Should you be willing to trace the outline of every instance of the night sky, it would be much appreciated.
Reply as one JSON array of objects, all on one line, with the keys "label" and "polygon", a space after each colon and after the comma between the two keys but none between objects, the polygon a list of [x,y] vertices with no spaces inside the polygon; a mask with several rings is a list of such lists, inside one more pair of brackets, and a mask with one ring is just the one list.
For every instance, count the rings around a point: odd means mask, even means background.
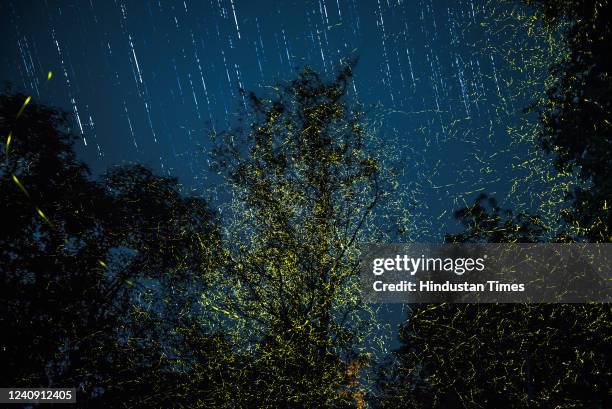
[{"label": "night sky", "polygon": [[[377,105],[375,120],[380,121],[380,132],[399,153],[406,188],[414,193],[415,215],[422,214],[417,231],[423,238],[435,239],[443,233],[442,225],[452,219],[452,209],[472,200],[478,191],[496,192],[502,203],[516,175],[511,165],[520,160],[522,146],[513,146],[505,129],[515,123],[529,100],[529,92],[519,92],[507,81],[521,80],[519,71],[508,64],[507,50],[519,48],[528,40],[512,38],[502,28],[506,22],[493,19],[495,4],[466,1],[341,0],[283,1],[206,0],[202,1],[2,1],[0,11],[2,42],[0,78],[39,100],[63,107],[75,116],[75,132],[83,136],[77,147],[79,154],[98,173],[110,165],[134,160],[178,177],[186,187],[196,188],[206,184],[206,151],[210,129],[222,130],[234,123],[242,103],[239,88],[260,91],[280,80],[291,79],[299,68],[308,65],[324,73],[331,73],[342,58],[360,57],[352,93],[367,106]],[[53,72],[53,80],[46,82],[48,70]]]},{"label": "night sky", "polygon": [[[538,40],[507,28],[510,22],[496,17],[514,8],[525,10],[520,3],[498,6],[497,2],[422,0],[342,0],[278,1],[258,0],[137,1],[103,0],[44,1],[4,0],[0,1],[1,58],[0,79],[37,100],[59,106],[74,114],[74,130],[81,138],[75,149],[97,174],[114,164],[140,161],[165,174],[177,176],[187,190],[198,193],[209,184],[206,152],[210,130],[223,130],[235,123],[243,103],[239,88],[261,92],[278,81],[291,79],[304,64],[331,75],[342,59],[360,57],[349,93],[369,108],[379,133],[402,175],[400,179],[410,199],[414,240],[437,241],[453,227],[452,211],[472,201],[479,192],[494,193],[502,204],[529,209],[531,200],[546,190],[533,171],[521,166],[532,152],[530,141],[520,141],[507,130],[518,127],[526,116],[521,112],[543,85],[537,69],[527,70],[525,61],[544,46]],[[47,72],[52,71],[53,78],[47,82]]]}]

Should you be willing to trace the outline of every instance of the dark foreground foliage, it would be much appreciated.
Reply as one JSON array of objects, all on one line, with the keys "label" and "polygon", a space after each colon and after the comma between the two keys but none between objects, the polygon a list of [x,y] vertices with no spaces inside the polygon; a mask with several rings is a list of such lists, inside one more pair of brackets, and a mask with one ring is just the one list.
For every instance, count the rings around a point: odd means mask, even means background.
[{"label": "dark foreground foliage", "polygon": [[[0,96],[0,134],[10,135],[0,167],[0,227],[0,385],[19,387],[75,386],[80,389],[77,398],[81,407],[134,407],[169,406],[181,393],[182,375],[176,371],[176,343],[185,341],[176,329],[190,325],[184,313],[191,308],[193,290],[205,287],[219,244],[216,216],[202,199],[182,196],[175,179],[158,176],[138,165],[120,167],[112,170],[97,181],[92,178],[86,166],[76,159],[72,145],[75,137],[70,131],[68,118],[61,112],[33,102],[16,118],[26,99],[24,95],[8,93]],[[221,334],[199,335],[196,346],[200,360],[217,359],[224,347]],[[157,293],[160,305],[150,309],[144,298],[135,299],[146,285]],[[199,382],[200,391],[205,392],[223,379],[223,370],[205,374],[211,382]]]},{"label": "dark foreground foliage", "polygon": [[306,68],[297,80],[284,84],[270,100],[251,95],[247,125],[219,136],[215,160],[235,195],[223,236],[219,219],[202,198],[183,196],[175,179],[159,176],[139,165],[117,167],[96,180],[75,156],[69,118],[61,112],[36,103],[24,104],[26,95],[7,93],[0,97],[0,133],[9,136],[0,170],[2,233],[0,240],[0,304],[2,384],[18,387],[77,386],[79,407],[352,407],[364,404],[356,373],[368,358],[358,349],[368,328],[367,311],[356,296],[357,261],[355,250],[381,194],[378,162],[366,151],[367,137],[360,120],[363,113],[348,104],[345,97],[352,70],[349,64],[328,82]]},{"label": "dark foreground foliage", "polygon": [[[610,406],[611,367],[609,353],[612,342],[612,308],[605,304],[569,305],[431,305],[415,307],[400,331],[401,347],[380,371],[378,403],[380,407],[434,408],[602,408]],[[530,107],[538,110],[543,125],[540,140],[543,149],[551,155],[559,172],[577,170],[583,183],[568,193],[567,205],[563,212],[565,230],[555,238],[557,242],[581,241],[603,243],[612,242],[612,214],[610,207],[612,196],[612,68],[609,53],[612,36],[612,6],[608,1],[588,0],[569,1],[565,0],[529,1],[546,24],[566,26],[564,36],[570,51],[569,59],[551,68],[558,80],[548,91],[545,105]],[[518,214],[499,208],[495,199],[482,195],[471,206],[458,210],[454,216],[465,226],[462,233],[446,237],[449,242],[481,242],[502,243],[547,241],[547,232],[538,215]]]}]

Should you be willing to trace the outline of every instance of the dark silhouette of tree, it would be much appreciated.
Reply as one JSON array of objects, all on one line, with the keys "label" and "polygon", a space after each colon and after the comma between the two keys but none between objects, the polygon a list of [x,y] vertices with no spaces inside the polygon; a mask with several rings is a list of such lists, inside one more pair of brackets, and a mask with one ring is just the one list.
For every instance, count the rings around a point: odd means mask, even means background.
[{"label": "dark silhouette of tree", "polygon": [[305,69],[296,80],[278,86],[270,99],[259,97],[252,93],[245,94],[249,104],[244,126],[218,136],[217,164],[227,177],[235,199],[232,207],[234,235],[229,246],[231,256],[225,272],[237,290],[223,306],[239,322],[244,321],[248,331],[241,334],[254,351],[255,362],[250,375],[257,394],[251,397],[258,407],[334,407],[360,405],[359,387],[347,373],[365,358],[354,348],[362,341],[368,313],[357,297],[358,264],[356,244],[368,236],[374,209],[382,199],[381,165],[368,148],[371,136],[363,125],[363,113],[345,96],[353,68],[349,63],[330,81],[325,81],[310,69]]},{"label": "dark silhouette of tree", "polygon": [[569,50],[569,57],[551,69],[558,80],[548,91],[546,103],[532,106],[540,113],[543,125],[541,139],[544,149],[554,155],[555,164],[560,171],[577,170],[584,184],[575,188],[569,198],[574,206],[566,210],[565,219],[574,229],[579,239],[594,242],[612,242],[612,236],[612,136],[612,60],[609,53],[612,36],[612,4],[608,1],[586,0],[557,0],[553,1],[533,0],[529,2],[534,5],[547,24],[566,26],[564,38]]},{"label": "dark silhouette of tree", "polygon": [[0,384],[13,387],[77,387],[79,407],[144,407],[171,406],[187,393],[194,394],[188,387],[193,383],[186,374],[195,368],[187,357],[196,355],[200,366],[207,361],[209,370],[197,372],[201,394],[211,391],[215,382],[223,379],[225,369],[215,371],[213,363],[227,359],[229,352],[221,335],[204,333],[193,313],[197,298],[208,287],[220,246],[217,218],[203,199],[183,196],[176,179],[158,176],[138,165],[118,167],[96,181],[92,178],[87,167],[76,158],[72,145],[76,137],[71,131],[69,117],[61,111],[35,103],[25,104],[26,96],[8,92],[0,96],[0,134],[8,135],[0,167],[1,217],[0,254]]},{"label": "dark silhouette of tree", "polygon": [[[380,372],[378,385],[382,395],[381,407],[397,407],[400,401],[405,407],[420,408],[532,407],[545,408],[601,408],[610,406],[609,388],[612,381],[609,358],[609,349],[612,330],[610,306],[605,304],[570,305],[566,304],[531,305],[431,305],[415,307],[400,331],[401,346]],[[550,153],[559,172],[578,171],[582,183],[568,194],[568,206],[562,211],[566,230],[553,240],[557,242],[587,241],[592,242],[612,242],[612,173],[611,103],[612,93],[610,48],[612,7],[608,1],[586,0],[528,1],[547,24],[564,26],[564,39],[569,49],[569,58],[551,69],[558,80],[548,91],[548,99],[527,109],[538,109],[543,128],[540,138],[543,150]],[[538,216],[501,210],[492,198],[481,196],[471,206],[457,211],[455,215],[463,223],[464,231],[446,239],[451,242],[490,242],[494,243],[546,241],[546,228]]]},{"label": "dark silhouette of tree", "polygon": [[74,153],[70,117],[61,111],[28,100],[25,95],[10,92],[0,95],[0,134],[8,135],[0,171],[2,234],[0,238],[0,302],[2,384],[18,387],[77,387],[79,407],[363,407],[364,386],[359,372],[369,364],[362,348],[374,314],[358,299],[358,242],[378,239],[384,230],[373,227],[374,210],[388,195],[384,170],[372,148],[373,136],[364,123],[364,113],[345,96],[352,73],[352,62],[328,82],[308,68],[295,80],[279,86],[272,100],[245,93],[249,109],[244,118],[246,126],[217,135],[216,165],[224,173],[232,200],[224,228],[203,199],[183,196],[176,179],[158,176],[140,165],[120,166],[95,179]]},{"label": "dark silhouette of tree", "polygon": [[[601,408],[608,399],[608,389],[611,379],[607,354],[612,328],[610,322],[610,306],[603,304],[451,304],[415,305],[399,331],[401,346],[381,368],[378,381],[380,407],[397,407],[418,408],[467,408],[490,407],[519,408],[529,407],[548,408]],[[455,243],[525,243],[540,242],[545,234],[545,228],[538,217],[524,214],[514,215],[512,211],[499,209],[494,199],[481,195],[472,206],[458,210],[454,215],[464,224],[464,232],[447,237],[447,241]]]},{"label": "dark silhouette of tree", "polygon": [[499,208],[496,199],[485,194],[481,194],[470,207],[455,211],[455,218],[461,221],[464,230],[456,235],[447,235],[446,242],[461,243],[471,242],[509,243],[515,242],[522,243],[534,243],[542,241],[546,230],[545,226],[537,215],[531,215],[521,212],[515,216],[511,210]]}]

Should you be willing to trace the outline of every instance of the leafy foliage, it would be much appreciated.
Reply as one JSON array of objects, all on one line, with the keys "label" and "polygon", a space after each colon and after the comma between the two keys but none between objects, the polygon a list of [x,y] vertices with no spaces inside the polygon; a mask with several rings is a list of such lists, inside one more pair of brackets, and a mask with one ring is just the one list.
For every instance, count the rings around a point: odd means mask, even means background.
[{"label": "leafy foliage", "polygon": [[[414,307],[400,331],[401,346],[387,365],[379,370],[380,407],[396,407],[399,400],[405,408],[499,407],[602,408],[609,402],[609,386],[612,380],[609,364],[608,351],[612,335],[611,308],[605,304],[569,305],[516,305],[430,305]],[[548,89],[548,98],[531,106],[539,110],[541,122],[540,143],[545,152],[552,153],[559,173],[578,170],[581,183],[570,193],[562,216],[565,223],[553,240],[557,242],[578,241],[609,242],[612,222],[608,205],[612,192],[610,181],[610,64],[606,49],[610,41],[610,6],[608,1],[531,1],[546,24],[563,26],[570,57],[551,67],[551,75],[559,79]],[[545,224],[540,216],[500,209],[495,200],[481,194],[472,205],[459,210],[455,214],[465,228],[462,233],[447,236],[447,241],[463,243],[480,242],[502,243],[550,241],[549,230],[560,230]]]},{"label": "leafy foliage", "polygon": [[202,198],[182,196],[176,179],[158,176],[140,165],[121,166],[94,180],[86,166],[76,159],[68,115],[25,99],[25,95],[7,93],[0,98],[0,130],[8,135],[0,183],[6,195],[3,205],[1,319],[5,331],[1,339],[4,383],[16,386],[78,385],[78,401],[89,407],[130,406],[235,407],[363,407],[364,390],[360,370],[370,362],[363,343],[375,324],[374,314],[358,297],[358,241],[379,239],[386,230],[374,227],[375,209],[392,196],[387,186],[391,179],[372,148],[374,139],[358,106],[351,104],[345,93],[353,72],[350,63],[328,82],[307,68],[296,80],[279,87],[273,100],[249,94],[248,126],[217,135],[216,165],[226,178],[226,193],[232,197],[225,226]]},{"label": "leafy foliage", "polygon": [[[605,304],[576,305],[572,304],[502,304],[498,305],[478,304],[431,304],[412,307],[408,319],[400,329],[401,346],[387,365],[381,368],[379,377],[380,407],[396,407],[399,396],[404,408],[463,408],[494,407],[517,408],[532,407],[571,408],[575,407],[600,408],[606,400],[611,377],[608,362],[607,351],[611,338],[610,307]],[[545,232],[537,216],[515,215],[509,210],[501,210],[494,200],[483,195],[479,197],[471,207],[458,210],[455,215],[464,223],[465,231],[456,235],[447,237],[447,241],[456,243],[493,242],[497,243],[538,242]]]},{"label": "leafy foliage", "polygon": [[609,1],[586,0],[573,1],[560,0],[556,1],[532,1],[548,24],[555,25],[566,23],[565,41],[569,50],[569,57],[551,68],[557,80],[549,89],[547,102],[537,107],[544,126],[540,138],[545,150],[554,154],[556,167],[562,171],[577,169],[584,184],[575,188],[571,195],[574,207],[566,212],[565,219],[573,227],[577,235],[594,242],[612,242],[612,211],[610,205],[612,198],[612,125],[610,121],[612,114],[612,64],[609,57],[609,43],[612,36],[612,24],[609,17],[612,12],[612,6]]},{"label": "leafy foliage", "polygon": [[351,402],[354,393],[347,391],[347,370],[368,360],[357,348],[362,344],[372,317],[358,298],[358,277],[357,242],[374,237],[375,230],[370,227],[375,208],[384,198],[381,164],[369,148],[371,137],[363,123],[363,112],[347,103],[346,89],[352,75],[351,64],[344,67],[332,81],[326,82],[310,69],[305,69],[296,80],[277,87],[275,96],[269,100],[249,93],[248,125],[218,136],[217,163],[226,176],[234,197],[230,211],[233,217],[228,236],[229,260],[225,268],[231,294],[221,307],[238,321],[247,321],[240,335],[255,352],[254,382],[258,386],[256,399],[260,407],[327,407]]},{"label": "leafy foliage", "polygon": [[[16,120],[16,115],[26,99],[25,95],[8,93],[0,96],[0,133],[10,134],[0,172],[2,231],[0,238],[0,301],[2,384],[25,387],[64,385],[79,386],[78,401],[106,407],[122,404],[150,406],[145,402],[162,402],[176,377],[173,372],[177,364],[169,353],[177,339],[172,335],[181,319],[191,312],[193,290],[205,287],[218,252],[219,234],[215,216],[202,199],[181,196],[177,180],[153,175],[149,170],[137,165],[114,169],[98,181],[92,179],[86,166],[76,159],[72,146],[75,136],[70,132],[68,117],[59,111],[32,102]],[[214,356],[216,349],[200,351],[199,360]],[[156,293],[156,305],[147,300],[147,291]]]}]

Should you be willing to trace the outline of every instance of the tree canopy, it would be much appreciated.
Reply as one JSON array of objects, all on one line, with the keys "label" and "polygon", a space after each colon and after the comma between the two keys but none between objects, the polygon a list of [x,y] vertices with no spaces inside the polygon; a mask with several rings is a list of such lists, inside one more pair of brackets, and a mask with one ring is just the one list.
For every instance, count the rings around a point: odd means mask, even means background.
[{"label": "tree canopy", "polygon": [[[69,117],[62,112],[28,100],[25,95],[8,92],[0,96],[0,134],[9,135],[0,167],[2,234],[0,238],[0,301],[2,384],[25,387],[74,385],[78,387],[78,400],[100,408],[122,404],[137,406],[149,401],[162,402],[168,398],[176,367],[175,356],[170,353],[178,340],[177,328],[193,310],[195,289],[205,289],[218,252],[219,234],[216,216],[203,199],[183,196],[175,179],[155,175],[140,165],[117,167],[96,181],[74,152]],[[207,352],[212,355],[217,352],[211,348]]]},{"label": "tree canopy", "polygon": [[233,285],[232,296],[223,302],[223,309],[230,311],[235,320],[248,322],[240,334],[255,351],[254,373],[259,407],[327,407],[360,400],[360,392],[346,374],[367,362],[367,357],[361,350],[373,316],[359,299],[357,245],[361,241],[375,238],[378,230],[371,227],[375,209],[388,195],[383,188],[381,164],[371,150],[372,136],[364,125],[363,112],[346,97],[347,87],[352,75],[352,64],[347,64],[328,82],[306,67],[294,81],[278,85],[272,97],[261,97],[251,93],[245,94],[249,103],[244,125],[217,136],[219,142],[216,154],[218,168],[226,175],[233,197],[227,247],[230,251],[225,276]]},{"label": "tree canopy", "polygon": [[[422,408],[532,407],[549,408],[603,408],[609,401],[609,387],[612,380],[608,355],[612,335],[611,310],[608,304],[573,305],[569,304],[509,304],[505,305],[425,305],[414,307],[400,330],[401,346],[380,370],[379,385],[380,395],[375,398],[382,407],[398,407],[398,396],[403,407]],[[610,61],[607,50],[610,39],[610,2],[561,1],[531,1],[537,15],[547,25],[564,27],[564,41],[569,50],[568,58],[550,67],[551,73],[557,80],[548,90],[546,98],[533,104],[527,111],[537,110],[540,119],[538,140],[542,149],[550,154],[559,172],[578,171],[580,183],[567,192],[567,199],[562,210],[562,226],[551,239],[556,242],[609,242],[612,222],[609,206],[612,193],[610,170],[610,101],[612,96]],[[539,215],[500,208],[493,197],[481,194],[472,204],[454,212],[464,229],[460,232],[446,237],[448,243],[515,243],[551,241],[550,229]]]}]

